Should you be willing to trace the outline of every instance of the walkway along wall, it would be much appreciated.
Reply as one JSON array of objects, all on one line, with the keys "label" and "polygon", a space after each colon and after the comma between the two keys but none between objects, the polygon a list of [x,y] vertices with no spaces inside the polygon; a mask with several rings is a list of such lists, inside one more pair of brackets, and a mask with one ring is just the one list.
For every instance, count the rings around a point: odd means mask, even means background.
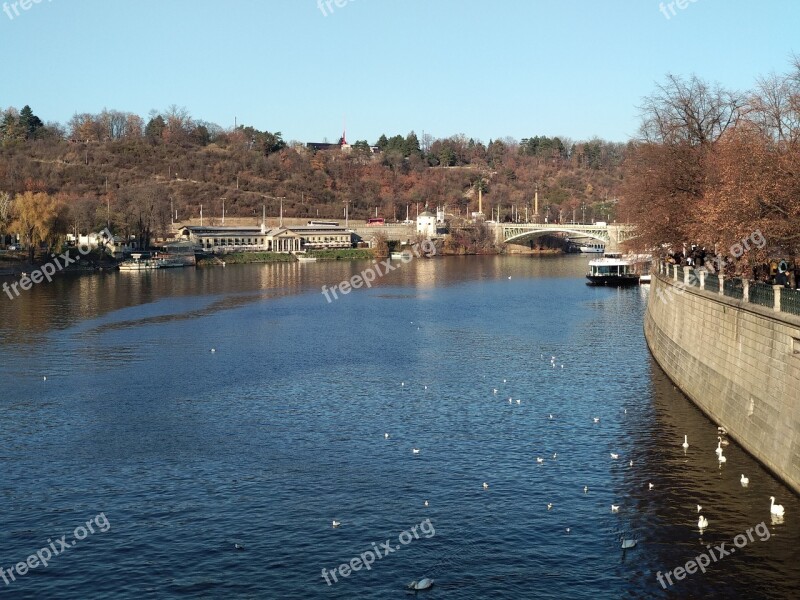
[{"label": "walkway along wall", "polygon": [[722,295],[713,285],[706,289],[682,283],[683,277],[671,268],[662,267],[653,275],[644,326],[647,343],[656,361],[679,388],[716,423],[726,428],[730,436],[796,492],[800,494],[800,317],[747,303],[747,293],[742,300]]}]

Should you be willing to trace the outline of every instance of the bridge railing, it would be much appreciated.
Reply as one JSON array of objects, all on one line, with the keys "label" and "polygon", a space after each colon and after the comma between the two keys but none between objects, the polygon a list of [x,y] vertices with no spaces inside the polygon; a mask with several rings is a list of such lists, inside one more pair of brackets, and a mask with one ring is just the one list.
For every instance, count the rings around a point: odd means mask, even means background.
[{"label": "bridge railing", "polygon": [[752,304],[760,305],[778,312],[782,312],[795,315],[800,315],[800,290],[790,288],[786,286],[766,284],[736,277],[727,277],[721,274],[715,274],[708,271],[687,266],[681,266],[661,260],[658,264],[658,274],[678,285],[690,286]]}]

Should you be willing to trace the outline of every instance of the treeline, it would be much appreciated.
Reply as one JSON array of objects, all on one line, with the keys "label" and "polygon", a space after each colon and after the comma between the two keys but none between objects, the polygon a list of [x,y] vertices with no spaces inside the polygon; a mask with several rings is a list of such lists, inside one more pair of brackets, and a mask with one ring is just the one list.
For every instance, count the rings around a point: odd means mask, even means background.
[{"label": "treeline", "polygon": [[[416,216],[416,208],[444,206],[449,213],[465,217],[478,209],[478,191],[482,190],[483,212],[507,220],[533,218],[533,198],[538,189],[540,218],[548,217],[550,222],[578,220],[614,220],[626,146],[597,139],[583,142],[539,136],[518,141],[506,138],[483,142],[461,135],[435,139],[428,134],[382,135],[373,145],[362,139],[346,150],[311,151],[304,143],[284,141],[280,132],[261,131],[247,124],[227,129],[192,117],[185,109],[173,106],[144,117],[116,110],[75,114],[66,125],[45,122],[28,107],[3,110],[0,120],[0,189],[13,198],[28,192],[48,195],[66,208],[57,223],[68,223],[65,233],[84,233],[110,225],[114,232],[144,238],[166,234],[171,221],[199,217],[201,204],[206,223],[219,223],[224,199],[226,216],[259,218],[264,208],[268,215],[276,215],[282,198],[285,217],[341,218],[346,205],[351,218],[366,218],[376,213],[390,220]],[[0,233],[10,232],[11,216],[0,222]]]},{"label": "treeline", "polygon": [[800,255],[800,58],[795,58],[788,73],[764,76],[758,79],[753,90],[742,92],[729,90],[694,77],[686,79],[670,75],[643,104],[640,137],[630,148],[625,163],[625,186],[621,207],[639,227],[638,245],[645,247],[680,250],[684,244],[695,243],[726,258],[730,264],[736,257],[730,249],[757,231],[767,239],[764,248],[753,248],[742,257],[739,268],[777,258],[794,258]]}]

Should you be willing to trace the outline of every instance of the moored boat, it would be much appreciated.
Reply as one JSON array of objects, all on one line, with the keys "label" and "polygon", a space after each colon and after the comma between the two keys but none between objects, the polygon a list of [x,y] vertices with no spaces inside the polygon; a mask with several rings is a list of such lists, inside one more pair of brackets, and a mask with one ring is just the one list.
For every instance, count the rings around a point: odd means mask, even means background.
[{"label": "moored boat", "polygon": [[620,253],[607,253],[601,258],[589,261],[589,271],[587,275],[588,285],[607,286],[618,287],[636,285],[640,283],[641,276],[649,271],[649,257],[641,255],[624,256]]}]

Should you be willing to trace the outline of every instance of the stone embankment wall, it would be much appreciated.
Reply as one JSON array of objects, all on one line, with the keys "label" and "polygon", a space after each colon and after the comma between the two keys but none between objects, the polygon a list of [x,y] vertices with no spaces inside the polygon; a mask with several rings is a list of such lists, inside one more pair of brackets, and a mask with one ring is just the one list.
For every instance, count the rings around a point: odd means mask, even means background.
[{"label": "stone embankment wall", "polygon": [[676,282],[670,273],[654,274],[644,324],[645,336],[652,355],[673,382],[704,412],[716,423],[726,428],[730,436],[796,492],[800,494],[800,317],[721,295],[715,290],[704,290]]}]

